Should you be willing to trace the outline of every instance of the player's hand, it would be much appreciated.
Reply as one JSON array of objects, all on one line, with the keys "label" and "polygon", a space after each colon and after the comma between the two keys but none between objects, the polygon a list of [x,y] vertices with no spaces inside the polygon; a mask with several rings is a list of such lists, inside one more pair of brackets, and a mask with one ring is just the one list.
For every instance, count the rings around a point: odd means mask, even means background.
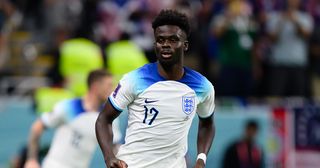
[{"label": "player's hand", "polygon": [[24,167],[25,168],[40,168],[40,166],[39,162],[35,159],[28,159],[25,164]]},{"label": "player's hand", "polygon": [[203,160],[202,159],[198,159],[194,167],[195,168],[205,168],[205,164]]},{"label": "player's hand", "polygon": [[110,165],[109,163],[108,168],[127,168],[128,166],[124,161],[116,158],[110,160]]}]

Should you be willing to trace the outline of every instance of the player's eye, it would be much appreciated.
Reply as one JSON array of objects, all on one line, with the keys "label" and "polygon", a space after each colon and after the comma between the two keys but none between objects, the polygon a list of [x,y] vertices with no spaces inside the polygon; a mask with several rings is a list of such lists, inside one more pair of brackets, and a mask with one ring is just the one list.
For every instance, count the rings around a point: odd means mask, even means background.
[{"label": "player's eye", "polygon": [[158,38],[157,37],[156,42],[160,44],[164,44],[165,43],[165,39],[163,38]]},{"label": "player's eye", "polygon": [[179,40],[180,39],[176,37],[172,37],[168,40],[172,43],[177,43]]},{"label": "player's eye", "polygon": [[167,41],[169,43],[174,44],[178,42],[179,42],[180,39],[179,38],[174,36],[175,37],[163,38],[157,38],[156,41],[157,43],[162,44],[163,44]]}]

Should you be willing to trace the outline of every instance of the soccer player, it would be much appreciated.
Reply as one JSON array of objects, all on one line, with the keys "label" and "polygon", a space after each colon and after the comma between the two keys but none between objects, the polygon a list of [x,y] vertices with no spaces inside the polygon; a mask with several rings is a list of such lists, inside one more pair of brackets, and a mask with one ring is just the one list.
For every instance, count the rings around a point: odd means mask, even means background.
[{"label": "soccer player", "polygon": [[[48,153],[45,158],[41,167],[44,168],[88,168],[90,163],[91,158],[97,146],[97,142],[95,132],[95,123],[102,105],[105,100],[106,96],[112,92],[112,77],[110,73],[106,72],[106,70],[95,70],[90,72],[87,80],[88,88],[88,92],[81,98],[70,99],[59,102],[54,108],[52,112],[45,113],[33,123],[30,133],[29,138],[27,158],[25,168],[40,168],[40,164],[38,160],[39,140],[46,127],[52,128],[56,128],[56,131]],[[120,135],[116,131],[115,134]]]},{"label": "soccer player", "polygon": [[[98,118],[96,124],[96,135],[105,160],[106,165],[110,168],[181,168],[186,168],[185,155],[187,151],[187,143],[188,134],[195,112],[199,116],[198,139],[197,145],[198,149],[198,155],[195,167],[198,168],[205,167],[206,158],[211,146],[215,132],[213,116],[214,108],[214,89],[211,83],[203,76],[195,71],[183,66],[184,55],[188,48],[188,42],[187,37],[189,33],[189,25],[187,16],[175,10],[162,10],[152,23],[154,31],[155,41],[154,45],[157,58],[157,62],[144,65],[144,66],[125,75],[120,81],[117,87],[109,97],[108,100]],[[128,110],[128,126],[126,131],[125,144],[121,145],[117,154],[112,153],[112,122],[126,107]]]}]

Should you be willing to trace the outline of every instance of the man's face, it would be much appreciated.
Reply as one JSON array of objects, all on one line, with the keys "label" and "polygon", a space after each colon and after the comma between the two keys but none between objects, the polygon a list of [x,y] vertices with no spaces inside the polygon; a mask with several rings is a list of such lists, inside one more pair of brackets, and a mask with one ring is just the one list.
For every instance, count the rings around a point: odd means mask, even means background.
[{"label": "man's face", "polygon": [[155,50],[157,58],[162,65],[172,65],[180,63],[182,63],[182,58],[183,60],[184,53],[188,48],[188,43],[186,35],[186,33],[177,26],[171,25],[164,25],[156,28],[154,33],[155,37]]},{"label": "man's face", "polygon": [[258,130],[256,127],[248,127],[246,131],[246,136],[248,140],[253,141],[255,138],[257,134]]}]

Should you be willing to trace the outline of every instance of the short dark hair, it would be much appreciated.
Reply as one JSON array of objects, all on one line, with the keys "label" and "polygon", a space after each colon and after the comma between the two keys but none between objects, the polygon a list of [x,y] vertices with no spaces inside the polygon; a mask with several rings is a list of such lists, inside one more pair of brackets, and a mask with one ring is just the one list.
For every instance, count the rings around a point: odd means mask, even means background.
[{"label": "short dark hair", "polygon": [[177,26],[185,32],[187,36],[189,35],[190,31],[190,27],[187,15],[183,13],[181,13],[175,10],[165,9],[166,10],[161,10],[161,11],[153,21],[152,24],[152,28],[155,30],[157,27],[165,25],[172,25]]},{"label": "short dark hair", "polygon": [[90,88],[93,83],[97,81],[103,79],[101,78],[112,76],[112,74],[105,69],[96,69],[98,70],[94,70],[90,72],[88,76],[87,81],[88,88]]},{"label": "short dark hair", "polygon": [[246,124],[246,128],[248,129],[249,128],[253,128],[258,130],[259,128],[258,122],[255,120],[251,119],[247,121]]}]

